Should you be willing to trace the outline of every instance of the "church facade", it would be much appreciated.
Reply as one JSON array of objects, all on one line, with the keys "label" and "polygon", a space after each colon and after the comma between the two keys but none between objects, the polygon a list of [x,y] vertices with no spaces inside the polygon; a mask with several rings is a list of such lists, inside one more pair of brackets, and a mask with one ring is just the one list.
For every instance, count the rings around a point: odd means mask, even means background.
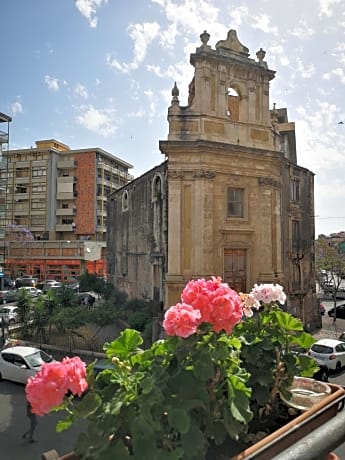
[{"label": "church facade", "polygon": [[321,319],[315,291],[314,240],[314,174],[297,163],[295,132],[294,122],[289,122],[286,108],[269,107],[269,86],[276,73],[267,66],[265,51],[259,48],[255,59],[249,58],[249,51],[239,40],[235,30],[230,30],[225,40],[220,40],[213,49],[208,43],[211,36],[205,31],[201,36],[201,45],[189,58],[195,70],[189,89],[188,106],[180,106],[177,84],[172,88],[172,102],[168,110],[169,138],[159,142],[161,153],[166,157],[164,162],[115,192],[108,198],[108,268],[110,279],[118,288],[126,290],[131,298],[137,297],[157,300],[159,304],[168,307],[179,301],[181,291],[189,280],[202,277],[219,276],[237,291],[249,292],[254,283],[281,283],[288,296],[286,309],[302,320],[308,330],[320,326]]}]

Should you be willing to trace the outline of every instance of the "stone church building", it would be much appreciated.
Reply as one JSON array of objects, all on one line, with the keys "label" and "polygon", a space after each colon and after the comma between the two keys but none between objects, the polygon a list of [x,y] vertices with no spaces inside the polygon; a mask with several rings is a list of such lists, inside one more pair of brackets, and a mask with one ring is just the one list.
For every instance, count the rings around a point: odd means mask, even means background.
[{"label": "stone church building", "polygon": [[265,59],[265,51],[260,48],[255,59],[249,58],[249,51],[239,40],[235,31],[230,29],[226,39],[218,42],[213,49],[208,43],[210,36],[206,31],[201,35],[201,45],[189,58],[195,70],[189,89],[188,106],[180,106],[178,86],[173,86],[171,105],[168,109],[169,138],[159,142],[160,151],[166,157],[164,162],[115,192],[108,199],[108,269],[110,280],[120,289],[127,291],[130,298],[153,299],[166,308],[179,301],[181,290],[190,279],[217,275],[238,291],[249,292],[254,283],[281,283],[288,295],[287,310],[301,318],[307,328],[319,327],[321,321],[315,291],[314,256],[314,174],[297,164],[294,122],[288,122],[287,108],[269,107],[269,83],[275,76],[275,71],[269,69]]}]

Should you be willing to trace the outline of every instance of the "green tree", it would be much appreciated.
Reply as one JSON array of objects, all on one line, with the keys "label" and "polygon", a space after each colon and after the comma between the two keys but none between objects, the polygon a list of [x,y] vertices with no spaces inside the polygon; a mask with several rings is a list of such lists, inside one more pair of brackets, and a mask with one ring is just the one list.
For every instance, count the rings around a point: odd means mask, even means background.
[{"label": "green tree", "polygon": [[316,254],[316,268],[319,274],[323,270],[326,276],[323,278],[319,277],[320,284],[323,289],[326,282],[328,286],[331,286],[331,293],[334,304],[334,314],[333,321],[336,322],[336,306],[337,296],[341,289],[342,277],[345,272],[345,254],[340,243],[336,242],[332,242],[332,240],[321,236],[316,242],[315,246]]},{"label": "green tree", "polygon": [[17,296],[17,305],[19,313],[20,320],[23,324],[23,336],[26,337],[29,331],[29,321],[32,317],[33,303],[33,299],[30,293],[25,289],[18,289]]}]

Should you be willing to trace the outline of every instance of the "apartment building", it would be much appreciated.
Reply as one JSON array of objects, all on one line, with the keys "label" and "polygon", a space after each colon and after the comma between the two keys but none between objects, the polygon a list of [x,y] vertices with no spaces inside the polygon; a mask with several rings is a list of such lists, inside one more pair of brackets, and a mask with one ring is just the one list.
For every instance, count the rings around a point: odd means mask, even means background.
[{"label": "apartment building", "polygon": [[7,172],[7,159],[5,153],[7,152],[9,144],[9,130],[12,119],[11,117],[3,113],[0,113],[0,287],[2,291],[4,284],[4,268],[6,247],[5,244],[5,227],[6,205],[6,194]]},{"label": "apartment building", "polygon": [[128,171],[132,165],[99,148],[71,149],[65,144],[54,139],[36,141],[35,147],[7,151],[7,170],[0,173],[6,176],[7,183],[6,214],[6,253],[5,268],[7,273],[14,277],[23,273],[34,275],[41,279],[52,278],[66,281],[77,276],[84,270],[106,276],[106,252],[107,198],[110,193],[128,183],[132,178]]}]

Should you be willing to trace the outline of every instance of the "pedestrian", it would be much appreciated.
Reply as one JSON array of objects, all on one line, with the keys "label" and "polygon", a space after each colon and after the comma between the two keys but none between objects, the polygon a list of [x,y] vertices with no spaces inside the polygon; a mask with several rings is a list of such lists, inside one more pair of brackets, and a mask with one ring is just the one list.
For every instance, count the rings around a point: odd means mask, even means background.
[{"label": "pedestrian", "polygon": [[27,417],[29,418],[30,422],[30,426],[28,430],[22,436],[23,439],[28,439],[29,443],[33,443],[36,442],[34,438],[33,437],[34,432],[37,425],[37,418],[36,414],[33,413],[32,410],[31,406],[29,402],[27,402]]}]

